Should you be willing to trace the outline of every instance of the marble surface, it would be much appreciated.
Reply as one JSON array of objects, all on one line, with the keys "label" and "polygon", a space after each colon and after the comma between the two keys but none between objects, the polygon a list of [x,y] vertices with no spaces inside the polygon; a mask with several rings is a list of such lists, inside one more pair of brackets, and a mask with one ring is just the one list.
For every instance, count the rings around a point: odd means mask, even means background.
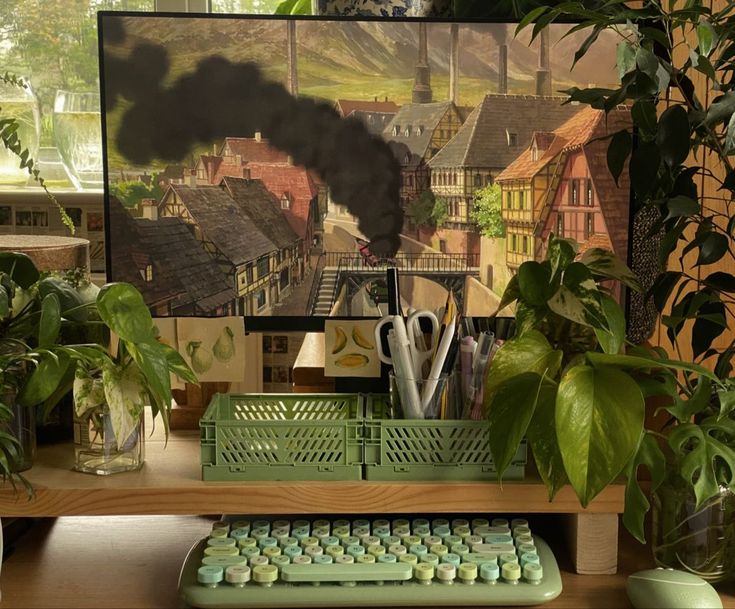
[{"label": "marble surface", "polygon": [[351,16],[362,15],[392,17],[452,16],[452,0],[319,0],[320,14]]}]

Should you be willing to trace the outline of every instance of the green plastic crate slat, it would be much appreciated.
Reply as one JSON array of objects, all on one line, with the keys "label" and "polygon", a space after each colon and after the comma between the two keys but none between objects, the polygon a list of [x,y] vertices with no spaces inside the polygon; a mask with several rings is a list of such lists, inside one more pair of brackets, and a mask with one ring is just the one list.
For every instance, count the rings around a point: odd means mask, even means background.
[{"label": "green plastic crate slat", "polygon": [[216,394],[200,421],[202,477],[205,481],[291,480],[359,480],[362,476],[362,444],[363,416],[362,397],[356,394],[246,394],[242,395]]},{"label": "green plastic crate slat", "polygon": [[[390,419],[387,414],[389,410],[388,396],[370,395],[367,399],[365,414],[364,452],[365,476],[367,480],[423,480],[430,481],[453,480],[497,480],[497,472],[490,453],[488,422],[467,420],[422,420]],[[503,480],[519,480],[524,479],[527,451],[525,439],[521,444],[511,464],[504,473]]]}]

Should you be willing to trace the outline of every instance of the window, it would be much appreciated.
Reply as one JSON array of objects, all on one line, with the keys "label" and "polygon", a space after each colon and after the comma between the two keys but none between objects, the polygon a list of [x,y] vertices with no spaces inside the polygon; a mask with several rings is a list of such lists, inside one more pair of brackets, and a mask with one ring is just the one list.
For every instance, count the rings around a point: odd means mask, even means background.
[{"label": "window", "polygon": [[419,125],[417,129],[417,135],[419,136],[423,135],[425,129],[423,125]]},{"label": "window", "polygon": [[524,254],[528,254],[530,253],[529,248],[529,241],[528,236],[523,235],[522,240],[522,250]]},{"label": "window", "polygon": [[71,207],[66,208],[67,213],[72,220],[75,228],[81,228],[82,224],[82,212],[81,208]]},{"label": "window", "polygon": [[585,213],[585,239],[587,239],[594,234],[594,213]]},{"label": "window", "polygon": [[289,198],[287,194],[285,193],[284,193],[281,198],[281,209],[286,210],[290,209],[291,203]]},{"label": "window", "polygon": [[519,205],[519,209],[522,210],[525,208],[525,191],[521,190],[518,194],[519,195],[518,199]]},{"label": "window", "polygon": [[586,181],[586,195],[585,204],[588,206],[594,206],[594,197],[592,181],[589,177]]},{"label": "window", "polygon": [[12,225],[12,208],[9,206],[0,206],[0,226],[8,226]]},{"label": "window", "polygon": [[289,269],[285,267],[280,273],[279,284],[279,288],[282,290],[288,287],[289,283],[290,283],[289,278]]},{"label": "window", "polygon": [[494,182],[493,176],[491,175],[487,175],[486,178],[486,185],[489,186],[493,184]]},{"label": "window", "polygon": [[410,173],[407,177],[407,185],[410,189],[411,188],[414,186],[414,176],[411,174]]},{"label": "window", "polygon": [[399,136],[401,131],[400,129],[400,125],[396,124],[393,129],[393,136]]},{"label": "window", "polygon": [[253,266],[252,262],[247,262],[245,272],[247,280],[248,283],[252,283],[254,278],[253,275]]},{"label": "window", "polygon": [[518,135],[517,133],[506,130],[507,142],[509,147],[514,147],[518,146]]},{"label": "window", "polygon": [[439,249],[441,253],[446,253],[447,251],[447,244],[446,240],[440,238],[439,243]]},{"label": "window", "polygon": [[149,283],[153,281],[153,267],[151,264],[147,264],[145,268],[145,274],[144,278],[147,283]]},{"label": "window", "polygon": [[258,278],[261,278],[265,276],[269,273],[269,258],[266,254],[266,256],[261,256],[257,261],[257,270]]},{"label": "window", "polygon": [[559,236],[563,236],[564,230],[564,216],[562,212],[558,212],[557,214],[556,227],[556,235]]},{"label": "window", "polygon": [[579,205],[579,180],[575,179],[571,179],[569,182],[570,195],[569,196],[569,204],[573,206]]},{"label": "window", "polygon": [[512,210],[512,192],[508,191],[506,193],[506,209],[510,210],[511,208]]},{"label": "window", "polygon": [[410,137],[411,133],[411,127],[410,125],[405,128],[404,134],[406,137]]},{"label": "window", "polygon": [[474,186],[478,187],[482,186],[482,177],[478,172],[474,177]]},{"label": "window", "polygon": [[20,210],[16,210],[16,226],[21,227],[30,227],[32,224],[32,216],[30,211]]},{"label": "window", "polygon": [[517,252],[517,235],[512,233],[511,238],[511,251],[513,252]]},{"label": "window", "polygon": [[48,211],[34,211],[32,215],[33,221],[33,227],[48,227]]},{"label": "window", "polygon": [[264,289],[260,289],[255,296],[257,309],[260,310],[264,308],[266,304],[266,294]]}]

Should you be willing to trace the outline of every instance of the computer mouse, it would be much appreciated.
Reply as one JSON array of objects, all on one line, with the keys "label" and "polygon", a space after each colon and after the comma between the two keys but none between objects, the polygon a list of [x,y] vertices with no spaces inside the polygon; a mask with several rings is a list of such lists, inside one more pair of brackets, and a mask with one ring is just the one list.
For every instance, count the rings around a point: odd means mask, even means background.
[{"label": "computer mouse", "polygon": [[630,575],[626,584],[626,591],[633,606],[637,609],[676,609],[680,608],[693,609],[722,609],[723,605],[715,589],[707,582],[694,574],[683,571],[671,569],[656,568],[642,571]]}]

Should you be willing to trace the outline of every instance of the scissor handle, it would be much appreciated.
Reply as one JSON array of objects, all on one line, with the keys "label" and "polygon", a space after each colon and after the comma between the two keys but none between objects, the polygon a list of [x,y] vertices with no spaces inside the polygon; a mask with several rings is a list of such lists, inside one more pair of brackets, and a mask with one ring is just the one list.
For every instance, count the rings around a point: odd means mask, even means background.
[{"label": "scissor handle", "polygon": [[381,338],[381,328],[386,325],[394,326],[393,316],[387,316],[378,321],[374,330],[375,341],[377,348],[377,354],[380,361],[388,365],[393,365],[391,354],[386,354],[383,349],[383,344]]},{"label": "scissor handle", "polygon": [[[439,322],[435,314],[428,310],[417,310],[410,314],[407,321],[407,331],[409,339],[417,354],[432,353],[434,346],[434,342],[438,340]],[[427,318],[431,324],[431,336],[432,344],[427,348],[420,348],[419,345],[425,345],[419,320],[422,318]]]}]

